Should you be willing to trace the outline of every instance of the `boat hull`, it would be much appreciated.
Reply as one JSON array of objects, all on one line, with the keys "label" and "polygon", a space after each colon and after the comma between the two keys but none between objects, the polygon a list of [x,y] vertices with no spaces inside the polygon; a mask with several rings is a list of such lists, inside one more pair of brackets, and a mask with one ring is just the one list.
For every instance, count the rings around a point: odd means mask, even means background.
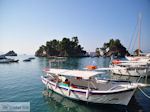
[{"label": "boat hull", "polygon": [[[111,72],[115,74],[121,75],[130,76],[136,77],[143,76],[147,75],[148,77],[150,74],[150,67],[148,70],[144,69],[139,70],[141,69],[131,69],[133,70],[127,69],[112,69]],[[109,67],[113,67],[115,66],[111,66]],[[116,65],[115,67],[117,67]]]},{"label": "boat hull", "polygon": [[63,97],[67,97],[71,99],[83,101],[88,102],[94,103],[109,104],[115,104],[124,105],[128,105],[129,102],[133,95],[135,91],[135,89],[125,90],[127,91],[122,91],[114,93],[101,93],[89,92],[88,97],[87,96],[87,91],[83,91],[71,90],[69,92],[69,89],[58,86],[56,88],[55,84],[53,84],[44,78],[42,78],[42,82],[44,83],[47,88],[48,89],[49,89],[59,94],[65,96]]}]

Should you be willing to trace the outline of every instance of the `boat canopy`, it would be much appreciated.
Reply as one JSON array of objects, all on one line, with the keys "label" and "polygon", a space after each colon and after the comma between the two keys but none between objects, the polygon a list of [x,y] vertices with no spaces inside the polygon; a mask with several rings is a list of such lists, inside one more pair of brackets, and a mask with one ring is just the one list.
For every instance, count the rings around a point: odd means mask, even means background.
[{"label": "boat canopy", "polygon": [[47,71],[45,72],[49,73],[54,74],[58,76],[62,75],[61,76],[77,77],[82,77],[84,79],[88,79],[93,76],[95,76],[99,74],[103,74],[104,72],[91,71],[79,70],[74,70],[60,69],[54,69],[52,68]]}]

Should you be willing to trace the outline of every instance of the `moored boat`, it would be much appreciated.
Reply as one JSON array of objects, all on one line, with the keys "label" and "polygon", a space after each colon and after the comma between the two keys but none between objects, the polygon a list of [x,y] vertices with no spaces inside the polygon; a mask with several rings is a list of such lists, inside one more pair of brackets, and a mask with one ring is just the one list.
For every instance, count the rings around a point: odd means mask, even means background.
[{"label": "moored boat", "polygon": [[29,57],[31,58],[27,58],[32,60],[36,58],[34,57]]},{"label": "moored boat", "polygon": [[5,55],[0,55],[0,60],[3,59],[7,59]]},{"label": "moored boat", "polygon": [[0,63],[12,63],[20,61],[18,60],[8,58],[4,59],[2,59],[1,58]]},{"label": "moored boat", "polygon": [[129,102],[134,93],[138,87],[143,87],[147,85],[140,83],[134,83],[127,81],[107,80],[100,80],[95,77],[98,75],[103,74],[103,72],[92,71],[78,70],[57,69],[46,69],[45,73],[46,72],[47,73],[45,76],[41,76],[42,81],[48,89],[52,90],[57,93],[64,96],[74,100],[79,100],[87,102],[97,103],[108,104],[113,104],[128,105]]},{"label": "moored boat", "polygon": [[0,63],[9,63],[11,62],[7,59],[2,59],[1,58]]},{"label": "moored boat", "polygon": [[150,63],[147,61],[148,62],[144,61],[127,61],[115,60],[117,61],[112,61],[112,62],[109,66],[109,67],[114,68],[121,68],[119,69],[112,69],[111,72],[115,74],[130,76],[137,76],[135,77],[143,76],[147,76],[145,75],[149,76],[150,74]]},{"label": "moored boat", "polygon": [[125,56],[125,58],[129,61],[137,61],[148,62],[146,61],[150,62],[150,56],[149,55],[146,55],[142,56]]},{"label": "moored boat", "polygon": [[9,57],[8,59],[10,63],[17,62],[20,60],[10,59]]},{"label": "moored boat", "polygon": [[25,59],[22,61],[26,62],[30,62],[32,60],[28,58],[29,59]]}]

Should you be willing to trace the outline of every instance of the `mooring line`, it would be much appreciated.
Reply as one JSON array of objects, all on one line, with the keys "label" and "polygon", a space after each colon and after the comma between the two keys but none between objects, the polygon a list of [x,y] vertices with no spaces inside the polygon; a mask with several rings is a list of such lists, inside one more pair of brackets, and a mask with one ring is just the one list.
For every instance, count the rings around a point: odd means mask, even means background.
[{"label": "mooring line", "polygon": [[150,99],[150,96],[145,93],[139,86],[138,89],[142,92],[144,96]]}]

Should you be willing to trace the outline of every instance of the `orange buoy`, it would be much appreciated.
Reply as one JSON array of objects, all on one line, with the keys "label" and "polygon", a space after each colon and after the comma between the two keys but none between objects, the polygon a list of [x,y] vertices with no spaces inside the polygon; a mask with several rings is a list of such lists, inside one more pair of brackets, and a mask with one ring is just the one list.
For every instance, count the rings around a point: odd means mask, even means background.
[{"label": "orange buoy", "polygon": [[93,70],[97,68],[98,67],[91,65],[89,65],[85,67],[89,70]]},{"label": "orange buoy", "polygon": [[120,64],[121,63],[120,60],[114,60],[113,59],[112,64]]}]

